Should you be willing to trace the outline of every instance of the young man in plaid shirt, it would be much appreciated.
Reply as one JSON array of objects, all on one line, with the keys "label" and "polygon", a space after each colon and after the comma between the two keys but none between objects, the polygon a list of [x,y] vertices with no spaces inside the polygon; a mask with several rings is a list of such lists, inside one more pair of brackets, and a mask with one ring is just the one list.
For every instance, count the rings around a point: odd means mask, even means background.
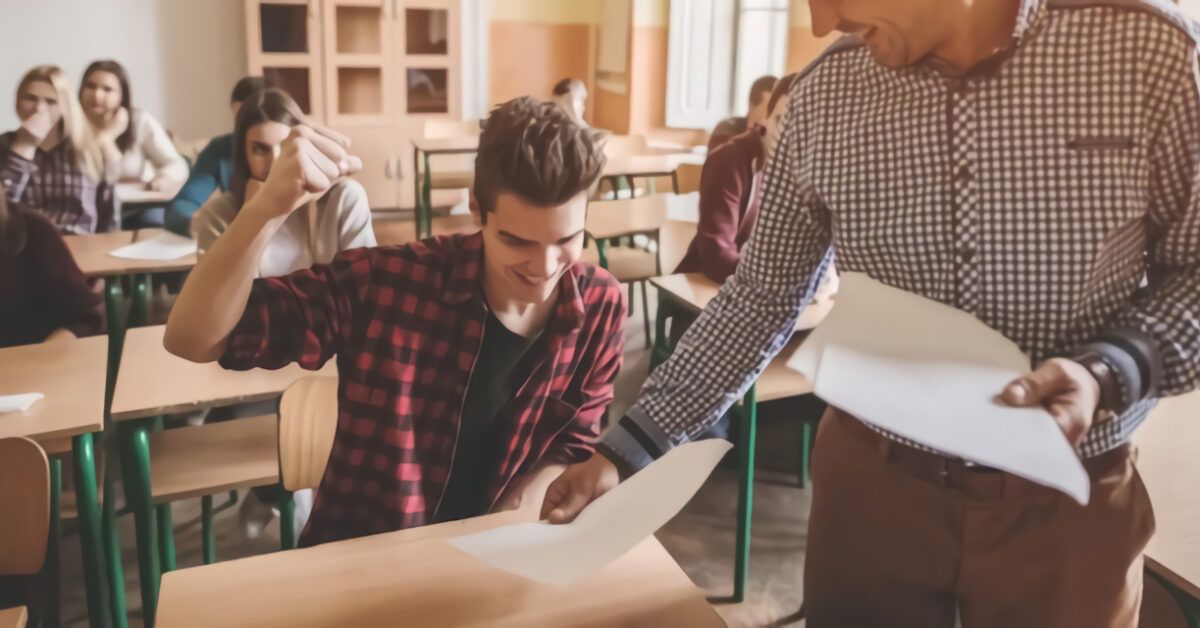
[{"label": "young man in plaid shirt", "polygon": [[314,199],[361,165],[338,139],[298,126],[284,145],[266,182],[191,274],[170,317],[164,342],[169,351],[194,361],[218,361],[229,369],[278,368],[293,362],[314,370],[336,355],[339,374],[338,428],[326,472],[300,543],[308,545],[460,518],[522,506],[536,508],[545,486],[565,465],[589,458],[622,359],[624,307],[618,283],[606,271],[580,263],[588,195],[605,166],[597,135],[574,124],[558,107],[524,97],[501,105],[489,116],[477,156],[472,208],[482,228],[481,234],[435,238],[403,246],[348,250],[329,263],[279,278],[253,279],[264,246],[294,209]]}]

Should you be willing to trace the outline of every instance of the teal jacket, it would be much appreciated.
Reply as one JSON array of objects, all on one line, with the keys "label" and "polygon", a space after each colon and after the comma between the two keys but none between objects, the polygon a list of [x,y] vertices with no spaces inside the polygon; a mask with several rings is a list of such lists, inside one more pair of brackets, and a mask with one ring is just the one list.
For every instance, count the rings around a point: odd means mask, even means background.
[{"label": "teal jacket", "polygon": [[176,196],[167,207],[164,219],[164,226],[169,230],[180,235],[189,236],[191,218],[209,198],[218,187],[222,192],[229,190],[232,170],[233,144],[232,133],[213,138],[199,154],[187,180]]}]

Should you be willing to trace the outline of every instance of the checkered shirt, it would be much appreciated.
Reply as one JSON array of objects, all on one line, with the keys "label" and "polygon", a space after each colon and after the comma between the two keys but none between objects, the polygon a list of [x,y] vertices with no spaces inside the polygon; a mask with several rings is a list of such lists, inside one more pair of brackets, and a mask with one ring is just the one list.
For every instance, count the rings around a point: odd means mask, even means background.
[{"label": "checkered shirt", "polygon": [[112,186],[94,180],[79,168],[69,142],[63,141],[48,152],[38,147],[32,161],[24,159],[9,149],[16,138],[16,131],[0,135],[0,180],[4,183],[9,203],[19,203],[44,215],[63,233],[86,234],[109,231],[116,228]]},{"label": "checkered shirt", "polygon": [[[221,366],[232,369],[280,368],[293,362],[313,371],[336,355],[339,373],[338,426],[328,465],[301,543],[308,545],[422,525],[434,520],[452,467],[465,393],[480,348],[487,315],[481,287],[483,241],[479,234],[467,236],[439,237],[405,246],[356,249],[341,253],[330,263],[282,277],[255,280],[247,308],[230,338]],[[531,351],[535,359],[526,380],[496,416],[498,465],[486,488],[486,499],[493,504],[512,479],[543,461],[573,463],[590,457],[622,358],[624,309],[620,286],[610,274],[591,265],[577,264],[563,275],[553,316]]]},{"label": "checkered shirt", "polygon": [[[782,139],[766,173],[765,198],[756,229],[736,273],[682,339],[673,357],[655,372],[620,426],[604,436],[604,448],[628,462],[657,453],[645,444],[648,433],[672,446],[697,436],[740,397],[787,341],[799,312],[808,302],[835,252],[839,270],[863,272],[883,282],[967,311],[1018,344],[1036,363],[1076,349],[1107,328],[1128,327],[1143,330],[1156,340],[1165,366],[1159,395],[1176,395],[1197,387],[1200,377],[1200,95],[1195,25],[1171,6],[1133,0],[1023,0],[1011,47],[964,74],[934,59],[903,69],[885,69],[854,39],[842,39],[793,87]],[[1080,450],[1092,457],[1128,441],[1154,404],[1144,399],[1114,420],[1093,426]]]}]

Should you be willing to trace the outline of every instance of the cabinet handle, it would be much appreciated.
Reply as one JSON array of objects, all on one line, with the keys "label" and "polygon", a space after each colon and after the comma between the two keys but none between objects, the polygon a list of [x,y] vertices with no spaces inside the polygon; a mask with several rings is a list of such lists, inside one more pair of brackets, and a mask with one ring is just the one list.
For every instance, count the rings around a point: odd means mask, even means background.
[{"label": "cabinet handle", "polygon": [[384,174],[386,179],[390,180],[394,179],[393,158],[389,157],[385,163],[384,170]]}]

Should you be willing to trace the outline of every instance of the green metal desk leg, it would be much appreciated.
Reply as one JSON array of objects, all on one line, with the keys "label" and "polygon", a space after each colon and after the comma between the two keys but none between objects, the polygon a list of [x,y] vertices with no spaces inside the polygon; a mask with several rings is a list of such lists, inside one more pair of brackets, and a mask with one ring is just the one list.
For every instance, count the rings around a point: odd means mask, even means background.
[{"label": "green metal desk leg", "polygon": [[[158,543],[162,573],[173,571],[176,567],[176,556],[174,540],[172,512],[170,502],[155,505],[158,529]],[[153,421],[153,432],[161,432],[164,428],[165,416],[156,416]]]},{"label": "green metal desk leg", "polygon": [[150,303],[152,291],[152,277],[148,274],[141,274],[133,277],[133,300],[128,327],[137,327],[147,325],[150,319]]},{"label": "green metal desk leg", "polygon": [[295,549],[296,545],[294,522],[294,500],[290,491],[280,506],[280,524],[281,546],[283,550]]},{"label": "green metal desk leg", "polygon": [[47,586],[44,609],[44,625],[57,628],[60,624],[61,587],[60,582],[60,561],[61,515],[60,510],[62,463],[60,457],[51,457],[49,461],[50,479],[50,523],[48,535],[47,549],[43,571]]},{"label": "green metal desk leg", "polygon": [[[102,531],[105,542],[105,554],[107,565],[107,578],[109,598],[113,626],[117,628],[127,628],[128,624],[126,603],[124,574],[122,562],[119,531],[116,524],[115,507],[116,496],[112,487],[111,467],[104,472],[104,497],[102,501]],[[105,464],[114,464],[119,458],[119,451],[113,451],[113,448],[106,448]],[[116,432],[114,428],[110,433],[101,437],[106,440]]]},{"label": "green metal desk leg", "polygon": [[109,405],[115,383],[123,345],[124,329],[122,317],[122,309],[123,293],[121,287],[120,277],[106,277],[105,282],[105,295],[107,324],[109,341],[108,346],[108,355],[106,395],[106,409]]},{"label": "green metal desk leg", "polygon": [[802,424],[801,444],[799,476],[799,482],[800,488],[805,488],[808,482],[810,469],[812,448],[815,432],[815,425],[812,421],[804,420]]},{"label": "green metal desk leg", "polygon": [[756,440],[756,386],[751,386],[744,399],[740,435],[740,477],[738,497],[738,515],[734,573],[734,584],[733,603],[741,603],[744,599],[750,559],[751,529]]},{"label": "green metal desk leg", "polygon": [[126,439],[130,473],[125,479],[127,486],[127,499],[133,507],[138,548],[139,572],[145,626],[152,626],[156,615],[157,598],[160,578],[159,553],[156,541],[157,523],[152,501],[149,448],[149,420],[141,420],[125,426]]},{"label": "green metal desk leg", "polygon": [[101,536],[101,515],[98,501],[95,460],[92,434],[88,433],[73,437],[73,453],[75,488],[88,608],[89,626],[108,626],[109,615],[105,604],[103,558],[104,554]]},{"label": "green metal desk leg", "polygon": [[432,179],[430,165],[430,154],[426,152],[423,156],[424,174],[424,183],[422,195],[422,205],[421,220],[418,224],[418,238],[430,238],[432,227]]},{"label": "green metal desk leg", "polygon": [[203,562],[207,565],[216,562],[215,553],[215,539],[213,527],[213,497],[210,495],[206,495],[201,498],[202,514],[202,542]]}]

